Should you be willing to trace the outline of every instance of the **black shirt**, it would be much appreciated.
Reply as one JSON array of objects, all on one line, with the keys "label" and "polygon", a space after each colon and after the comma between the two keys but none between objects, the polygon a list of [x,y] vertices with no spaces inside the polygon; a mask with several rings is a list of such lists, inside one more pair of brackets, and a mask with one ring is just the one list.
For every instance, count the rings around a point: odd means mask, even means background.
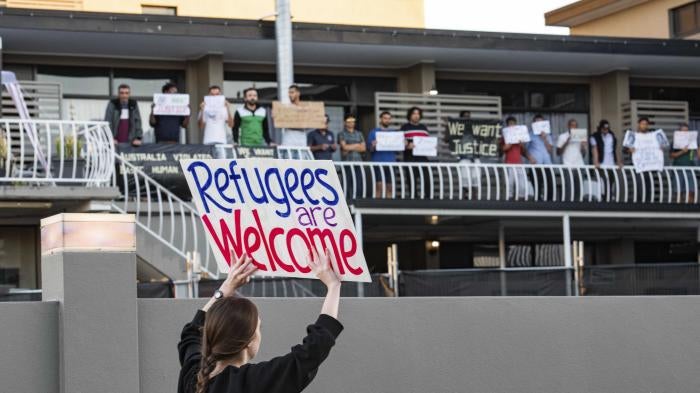
[{"label": "black shirt", "polygon": [[179,143],[180,139],[180,129],[185,119],[185,116],[165,115],[154,115],[155,121],[154,131],[156,143],[167,142],[172,142]]},{"label": "black shirt", "polygon": [[[342,323],[330,316],[321,313],[315,323],[307,327],[307,334],[302,343],[294,346],[288,354],[255,364],[246,364],[241,367],[228,366],[220,373],[209,380],[208,393],[300,393],[314,378],[318,368],[328,355],[337,337],[343,329]],[[198,372],[200,371],[202,329],[205,318],[205,311],[198,310],[193,320],[184,326],[178,347],[181,369],[178,384],[178,393],[195,393]]]},{"label": "black shirt", "polygon": [[332,160],[332,155],[335,150],[332,146],[334,143],[334,135],[330,130],[326,130],[324,135],[318,128],[307,135],[307,145],[310,147],[315,146],[319,146],[325,144],[329,145],[326,150],[319,150],[313,151],[314,158],[318,160]]},{"label": "black shirt", "polygon": [[[401,126],[400,130],[405,133],[405,138],[409,143],[412,142],[412,138],[415,136],[429,136],[428,128],[424,124],[420,123],[415,125],[410,123],[406,123]],[[427,157],[423,156],[414,156],[412,149],[405,149],[404,152],[404,162],[426,162],[428,161]]]}]

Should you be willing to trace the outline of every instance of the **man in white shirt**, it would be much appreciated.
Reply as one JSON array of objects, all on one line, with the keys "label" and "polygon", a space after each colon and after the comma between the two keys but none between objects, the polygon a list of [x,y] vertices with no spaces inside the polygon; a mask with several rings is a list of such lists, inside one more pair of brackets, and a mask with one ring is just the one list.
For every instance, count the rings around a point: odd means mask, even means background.
[{"label": "man in white shirt", "polygon": [[[199,129],[203,130],[203,144],[210,145],[223,145],[227,143],[227,137],[226,132],[233,124],[233,120],[228,102],[224,97],[222,105],[213,107],[207,104],[205,99],[200,105],[200,110],[198,116]],[[210,86],[208,96],[222,96],[222,92],[220,86]],[[222,157],[221,151],[216,152],[217,157]]]},{"label": "man in white shirt", "polygon": [[[282,145],[287,146],[292,146],[303,147],[307,146],[307,133],[311,131],[306,129],[293,129],[289,128],[287,129],[283,129],[282,136]],[[288,94],[291,105],[298,105],[301,101],[301,92],[298,85],[291,85],[288,90]]]},{"label": "man in white shirt", "polygon": [[[568,122],[568,130],[558,136],[557,143],[557,154],[561,157],[563,165],[568,166],[579,167],[584,165],[583,153],[585,152],[587,143],[584,141],[571,141],[571,130],[578,128],[577,120],[571,118]],[[565,189],[564,199],[570,198],[575,199],[574,190],[575,189],[579,188],[578,176],[570,177],[565,175],[562,180],[563,186]]]}]

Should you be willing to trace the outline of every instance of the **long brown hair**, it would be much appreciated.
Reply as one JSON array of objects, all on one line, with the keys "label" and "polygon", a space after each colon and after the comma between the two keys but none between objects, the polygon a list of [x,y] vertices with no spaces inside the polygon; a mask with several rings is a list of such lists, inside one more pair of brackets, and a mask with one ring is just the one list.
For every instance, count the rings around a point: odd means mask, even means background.
[{"label": "long brown hair", "polygon": [[203,330],[201,364],[197,379],[196,393],[206,393],[208,389],[210,374],[214,371],[217,361],[234,358],[240,354],[250,343],[253,339],[258,326],[258,311],[256,306],[248,299],[237,297],[226,297],[218,300],[213,304],[207,313]]}]

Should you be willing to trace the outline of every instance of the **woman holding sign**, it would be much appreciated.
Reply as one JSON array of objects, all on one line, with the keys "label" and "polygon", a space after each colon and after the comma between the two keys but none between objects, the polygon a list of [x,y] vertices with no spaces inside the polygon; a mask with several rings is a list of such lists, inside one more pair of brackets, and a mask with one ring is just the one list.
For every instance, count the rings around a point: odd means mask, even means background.
[{"label": "woman holding sign", "polygon": [[[695,166],[695,158],[700,159],[700,150],[697,149],[697,131],[693,135],[689,130],[688,123],[682,123],[674,135],[673,148],[670,153],[670,157],[674,166],[690,167]],[[678,172],[678,196],[677,201],[685,200],[688,203],[694,202],[695,194],[694,190],[697,188],[697,180],[692,170],[682,170]],[[679,140],[683,133],[687,137],[685,142]],[[690,135],[696,140],[690,140]],[[687,198],[683,197],[682,194],[686,194]]]},{"label": "woman holding sign", "polygon": [[302,392],[315,377],[318,368],[328,355],[343,327],[337,319],[341,284],[338,274],[333,270],[327,250],[324,256],[310,256],[309,265],[317,276],[327,286],[327,294],[317,321],[307,327],[307,335],[301,344],[294,346],[288,354],[260,363],[250,363],[257,353],[261,342],[260,321],[257,308],[250,300],[234,296],[235,291],[249,281],[251,275],[257,270],[250,257],[244,255],[232,265],[227,278],[209,302],[197,312],[193,320],[184,326],[178,346],[181,369],[178,384],[178,392],[198,393],[263,392],[267,393]]}]

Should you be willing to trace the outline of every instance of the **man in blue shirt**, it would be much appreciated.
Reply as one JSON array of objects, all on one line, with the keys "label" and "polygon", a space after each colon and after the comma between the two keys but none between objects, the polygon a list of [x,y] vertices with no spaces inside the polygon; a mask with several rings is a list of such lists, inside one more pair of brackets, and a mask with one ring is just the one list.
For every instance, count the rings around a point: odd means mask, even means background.
[{"label": "man in blue shirt", "polygon": [[[396,151],[377,151],[377,141],[376,137],[377,132],[399,132],[390,128],[392,117],[389,112],[385,111],[380,114],[379,121],[380,126],[375,128],[370,131],[367,140],[367,148],[371,153],[371,161],[379,163],[392,163],[396,162]],[[378,197],[382,198],[382,189],[386,186],[386,196],[393,199],[393,192],[392,167],[389,165],[378,165],[374,167],[375,183],[375,193]]]},{"label": "man in blue shirt", "polygon": [[337,149],[337,145],[334,140],[334,134],[328,129],[329,121],[329,116],[325,114],[325,128],[314,130],[307,135],[307,143],[315,159],[320,160],[332,160],[332,155]]},{"label": "man in blue shirt", "polygon": [[[551,135],[543,132],[539,135],[534,134],[532,127],[530,127],[530,141],[527,146],[527,150],[533,164],[551,165],[552,161],[551,156],[553,148],[552,139]],[[549,172],[545,175],[542,170],[537,169],[536,176],[538,193],[549,201],[553,200],[555,189],[555,185],[551,183]],[[545,120],[542,115],[536,114],[533,119],[533,123]]]}]

